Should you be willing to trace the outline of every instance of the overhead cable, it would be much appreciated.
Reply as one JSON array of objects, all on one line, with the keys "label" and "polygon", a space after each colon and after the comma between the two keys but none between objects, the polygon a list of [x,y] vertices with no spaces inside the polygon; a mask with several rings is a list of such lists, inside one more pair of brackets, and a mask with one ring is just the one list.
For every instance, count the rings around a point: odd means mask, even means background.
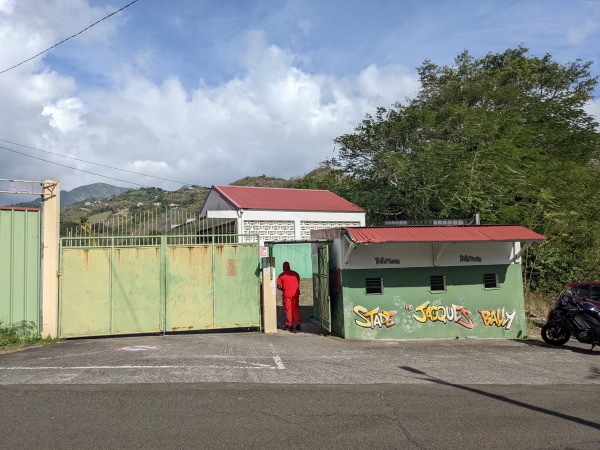
[{"label": "overhead cable", "polygon": [[133,0],[133,1],[116,11],[108,15],[94,23],[77,33],[63,40],[43,51],[15,65],[4,70],[0,71],[0,75],[19,66],[45,53],[72,38],[78,35],[91,28],[99,23],[116,14],[128,7],[139,0]]},{"label": "overhead cable", "polygon": [[143,187],[149,187],[149,186],[129,181],[107,176],[84,170],[69,166],[58,163],[40,158],[30,155],[2,146],[0,146],[0,150],[1,149],[7,150],[16,153],[35,159],[67,168],[78,171],[109,179],[122,182],[131,184]]},{"label": "overhead cable", "polygon": [[[0,141],[8,143],[22,147],[57,156],[70,159],[111,169],[133,174],[165,181],[182,184],[183,185],[191,185],[195,183],[184,182],[177,180],[173,180],[155,176],[132,171],[98,163],[77,158],[33,147],[21,144],[4,139],[0,138]],[[24,153],[15,152],[26,156],[30,156]],[[1,147],[8,150],[13,151],[4,147]]]}]

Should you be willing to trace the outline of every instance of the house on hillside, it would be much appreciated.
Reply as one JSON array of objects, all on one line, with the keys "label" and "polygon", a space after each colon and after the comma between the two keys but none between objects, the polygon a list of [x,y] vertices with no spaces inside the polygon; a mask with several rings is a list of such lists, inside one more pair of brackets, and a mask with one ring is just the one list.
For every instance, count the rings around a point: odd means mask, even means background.
[{"label": "house on hillside", "polygon": [[352,227],[312,231],[313,253],[319,253],[316,285],[320,287],[315,302],[324,316],[321,320],[330,327],[331,331],[345,338],[362,340],[379,339],[446,338],[523,338],[526,333],[521,259],[529,244],[545,241],[545,237],[521,226],[509,225],[466,225],[460,226]]},{"label": "house on hillside", "polygon": [[[289,261],[293,269],[304,279],[312,279],[312,267],[310,237],[311,231],[346,226],[363,226],[365,222],[365,210],[327,190],[318,190],[254,187],[230,186],[212,186],[200,214],[199,228],[202,234],[208,235],[213,234],[246,235],[233,237],[235,242],[255,240],[257,238],[248,235],[258,235],[260,246],[269,246],[269,254],[274,260],[276,271],[281,273],[283,261]],[[301,296],[310,296],[312,292],[305,290]]]}]

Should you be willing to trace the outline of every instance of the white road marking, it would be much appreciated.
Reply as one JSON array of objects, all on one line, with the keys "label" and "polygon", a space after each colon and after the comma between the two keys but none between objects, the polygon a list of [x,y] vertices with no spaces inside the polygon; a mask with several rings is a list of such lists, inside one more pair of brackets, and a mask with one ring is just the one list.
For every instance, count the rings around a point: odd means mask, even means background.
[{"label": "white road marking", "polygon": [[277,367],[277,369],[281,370],[285,369],[285,367],[282,362],[281,358],[277,355],[276,354],[273,358]]},{"label": "white road marking", "polygon": [[276,365],[278,370],[284,370],[285,368],[284,364],[283,364],[281,359],[273,347],[273,344],[268,344],[270,345],[272,349],[273,359]]},{"label": "white road marking", "polygon": [[71,366],[69,367],[53,366],[25,367],[26,366],[0,367],[0,370],[95,370],[118,369],[189,369],[203,369],[207,368],[212,369],[280,369],[279,364],[277,367],[266,365],[238,366],[216,365],[193,366],[167,365],[124,365],[122,366]]}]

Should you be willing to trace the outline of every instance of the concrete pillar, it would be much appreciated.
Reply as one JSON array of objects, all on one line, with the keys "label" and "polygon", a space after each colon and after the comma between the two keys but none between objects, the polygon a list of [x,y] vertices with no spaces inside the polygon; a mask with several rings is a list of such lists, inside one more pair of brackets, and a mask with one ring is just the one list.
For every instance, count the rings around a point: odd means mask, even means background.
[{"label": "concrete pillar", "polygon": [[41,301],[41,321],[40,332],[43,337],[58,338],[58,304],[59,282],[59,250],[60,228],[60,183],[55,180],[44,180],[43,184],[42,205],[42,231],[41,282],[42,286]]},{"label": "concrete pillar", "polygon": [[262,289],[263,309],[262,313],[263,319],[263,329],[264,333],[277,333],[277,308],[276,303],[275,274],[274,267],[272,267],[270,258],[262,258]]}]

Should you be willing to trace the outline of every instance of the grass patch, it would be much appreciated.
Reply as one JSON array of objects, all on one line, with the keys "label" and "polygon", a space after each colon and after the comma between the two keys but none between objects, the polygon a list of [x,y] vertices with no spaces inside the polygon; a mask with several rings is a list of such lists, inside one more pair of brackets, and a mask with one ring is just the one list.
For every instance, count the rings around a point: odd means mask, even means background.
[{"label": "grass patch", "polygon": [[545,294],[535,293],[530,292],[525,294],[525,308],[527,316],[533,318],[540,318],[545,320],[548,312],[551,307],[556,299],[556,296],[544,295]]},{"label": "grass patch", "polygon": [[25,321],[25,320],[11,325],[0,321],[0,353],[4,353],[16,350],[30,346],[47,345],[56,341],[56,339],[50,338],[45,338],[41,337],[36,324],[32,321]]}]

